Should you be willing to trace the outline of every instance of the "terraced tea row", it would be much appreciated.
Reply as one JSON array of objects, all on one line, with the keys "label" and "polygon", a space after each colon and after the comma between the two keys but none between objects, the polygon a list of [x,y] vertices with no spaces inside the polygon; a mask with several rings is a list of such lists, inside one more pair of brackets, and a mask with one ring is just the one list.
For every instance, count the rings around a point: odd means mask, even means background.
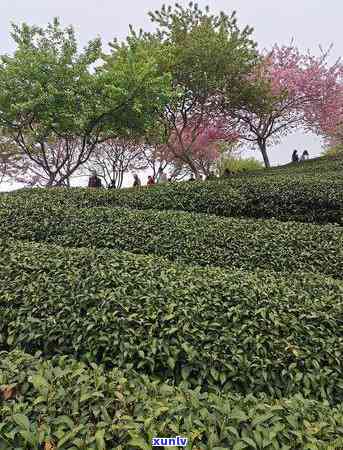
[{"label": "terraced tea row", "polygon": [[167,257],[172,260],[186,262],[194,265],[232,267],[254,270],[258,268],[293,273],[296,278],[298,271],[308,271],[317,272],[340,278],[343,274],[343,228],[338,226],[280,222],[273,220],[253,220],[226,218],[178,212],[138,211],[118,208],[60,209],[45,208],[33,210],[27,209],[0,210],[0,236],[33,241],[42,241],[70,247],[101,247],[147,254],[154,254]]},{"label": "terraced tea row", "polygon": [[272,176],[287,175],[291,176],[304,175],[320,176],[325,174],[330,177],[342,177],[343,173],[343,160],[342,156],[338,156],[334,157],[324,157],[312,158],[304,162],[301,162],[297,164],[291,163],[279,166],[274,166],[270,168],[254,171],[242,172],[236,175],[236,178],[258,176]]},{"label": "terraced tea row", "polygon": [[287,396],[300,393],[307,397],[329,400],[333,405],[343,400],[343,350],[342,315],[343,282],[299,272],[294,278],[285,278],[281,275],[263,272],[253,273],[176,265],[162,259],[108,251],[66,249],[59,247],[9,241],[2,243],[0,265],[2,275],[1,294],[0,350],[21,349],[30,353],[41,352],[45,357],[68,354],[82,360],[103,363],[108,367],[134,370],[179,384],[184,379],[192,386],[198,386],[210,391],[218,390],[246,394],[263,392],[276,397]]},{"label": "terraced tea row", "polygon": [[231,394],[217,395],[191,390],[185,386],[176,387],[151,381],[146,377],[139,377],[116,370],[106,371],[94,365],[90,366],[62,357],[48,362],[17,352],[0,354],[0,385],[7,386],[5,402],[0,403],[0,445],[2,449],[27,448],[49,448],[146,449],[150,449],[154,438],[161,436],[188,437],[188,448],[208,449],[279,448],[290,450],[305,448],[340,448],[342,443],[343,411],[342,406],[331,408],[322,403],[297,397],[279,400],[262,397],[256,398],[250,395],[246,398]]},{"label": "terraced tea row", "polygon": [[292,220],[304,222],[325,223],[336,223],[343,224],[343,178],[326,174],[316,176],[312,175],[285,175],[258,177],[238,177],[228,181],[176,183],[148,188],[115,190],[114,191],[81,189],[54,189],[46,190],[38,189],[21,191],[15,194],[1,195],[0,200],[0,207],[18,207],[25,206],[31,208],[55,206],[70,207],[118,206],[137,209],[182,210],[191,212],[206,213],[229,217],[274,218],[285,221]]}]

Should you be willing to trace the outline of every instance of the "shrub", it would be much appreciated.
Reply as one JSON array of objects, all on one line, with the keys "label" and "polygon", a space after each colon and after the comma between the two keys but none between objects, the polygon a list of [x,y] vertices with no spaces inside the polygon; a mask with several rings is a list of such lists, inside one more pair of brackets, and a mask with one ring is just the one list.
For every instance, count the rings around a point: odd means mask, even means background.
[{"label": "shrub", "polygon": [[331,146],[324,151],[324,155],[330,158],[339,158],[343,159],[343,145],[342,143]]},{"label": "shrub", "polygon": [[48,202],[45,209],[26,208],[0,211],[0,237],[49,242],[64,246],[77,247],[98,247],[130,251],[135,253],[152,254],[165,256],[172,260],[205,266],[211,265],[241,268],[253,270],[257,268],[291,272],[296,276],[297,270],[319,272],[339,278],[343,276],[343,228],[337,226],[279,222],[274,220],[254,220],[225,218],[171,211],[165,212],[132,210],[119,208],[61,209],[48,208]]},{"label": "shrub", "polygon": [[342,443],[343,411],[342,406],[332,408],[322,403],[297,397],[276,400],[261,396],[257,398],[251,395],[244,397],[231,394],[219,395],[204,393],[181,386],[177,387],[155,382],[145,377],[128,375],[117,370],[107,371],[96,365],[89,367],[82,363],[63,357],[45,361],[17,352],[0,354],[0,385],[13,387],[13,396],[0,404],[0,445],[2,449],[46,447],[65,449],[69,448],[106,449],[113,448],[125,450],[150,449],[152,437],[177,436],[188,437],[188,448],[212,450],[220,448],[240,449],[262,447],[268,449],[287,449],[292,450],[308,448],[327,449],[341,448]]},{"label": "shrub", "polygon": [[[338,155],[334,158],[325,156],[325,157],[312,158],[298,164],[290,163],[279,166],[274,166],[268,169],[247,174],[250,178],[252,176],[271,177],[276,178],[280,176],[287,176],[288,178],[295,177],[302,177],[307,180],[311,175],[313,181],[323,179],[326,177],[333,179],[342,179],[343,158]],[[239,175],[242,177],[243,173]]]},{"label": "shrub", "polygon": [[229,180],[221,180],[202,182],[185,182],[147,188],[115,190],[65,189],[61,188],[51,189],[40,189],[22,190],[14,194],[0,195],[0,208],[13,208],[28,205],[33,208],[42,207],[50,203],[64,207],[85,207],[104,206],[111,207],[116,206],[140,209],[177,210],[206,213],[229,217],[274,218],[285,221],[292,220],[304,222],[331,223],[343,224],[343,177],[339,175],[329,175],[325,173],[317,176],[313,175],[296,174],[290,175],[286,173],[277,175],[234,177]]},{"label": "shrub", "polygon": [[306,397],[329,400],[333,404],[343,400],[343,380],[342,376],[343,346],[341,327],[343,290],[343,282],[315,275],[298,273],[293,279],[266,272],[223,271],[219,269],[190,267],[172,264],[162,259],[107,251],[65,249],[58,247],[8,241],[1,246],[0,270],[2,275],[1,293],[0,350],[21,349],[30,353],[40,351],[46,357],[67,354],[84,361],[91,361],[126,370],[134,369],[162,380],[172,380],[177,384],[184,380],[194,387],[198,386],[211,391],[217,390],[245,394],[265,393],[277,397],[301,393]]},{"label": "shrub", "polygon": [[263,163],[252,157],[248,158],[235,157],[225,157],[220,161],[219,166],[219,171],[221,176],[225,175],[224,174],[225,170],[227,170],[231,173],[237,174],[238,173],[245,172],[249,173],[250,172],[264,169]]}]

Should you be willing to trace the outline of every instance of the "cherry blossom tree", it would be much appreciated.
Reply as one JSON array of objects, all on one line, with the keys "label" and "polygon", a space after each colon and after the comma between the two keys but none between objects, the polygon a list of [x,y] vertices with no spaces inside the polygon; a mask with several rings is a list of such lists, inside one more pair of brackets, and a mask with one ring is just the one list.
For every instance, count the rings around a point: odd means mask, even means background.
[{"label": "cherry blossom tree", "polygon": [[18,146],[18,157],[13,172],[13,176],[17,182],[23,183],[29,186],[70,186],[70,178],[79,166],[85,162],[84,155],[82,151],[82,146],[78,140],[70,139],[50,140],[41,145],[35,152],[35,147],[31,148],[30,156]]},{"label": "cherry blossom tree", "polygon": [[305,115],[306,125],[309,130],[314,132],[325,138],[326,143],[332,146],[342,145],[343,141],[343,64],[339,59],[334,65],[328,65],[326,59],[317,62],[316,70],[318,74],[312,88],[316,93],[316,100],[305,107]]},{"label": "cherry blossom tree", "polygon": [[143,156],[143,144],[132,138],[123,138],[111,139],[98,145],[93,152],[88,162],[85,166],[88,171],[96,170],[98,176],[104,180],[107,186],[110,186],[118,188],[122,187],[124,176],[126,172],[140,168]]},{"label": "cherry blossom tree", "polygon": [[170,169],[173,174],[174,170],[173,163],[167,150],[164,146],[158,144],[154,144],[147,140],[147,142],[141,146],[141,150],[139,158],[135,167],[139,170],[144,170],[149,171],[152,176],[155,180],[160,169],[164,171]]},{"label": "cherry blossom tree", "polygon": [[336,95],[337,86],[336,82],[340,69],[337,63],[330,67],[328,63],[329,52],[324,52],[318,57],[308,54],[303,54],[293,45],[280,47],[275,45],[271,52],[265,54],[262,62],[251,76],[263,81],[267,89],[265,94],[252,108],[235,111],[234,115],[239,121],[238,129],[242,139],[251,143],[260,149],[266,167],[270,166],[267,150],[268,146],[278,143],[282,136],[302,127],[308,129],[322,126],[327,119],[328,113],[333,108],[332,103]]},{"label": "cherry blossom tree", "polygon": [[237,131],[228,126],[228,122],[221,119],[214,119],[202,122],[196,117],[186,126],[182,125],[174,130],[171,134],[167,143],[164,147],[169,153],[169,159],[173,161],[178,166],[182,165],[186,167],[198,178],[202,175],[209,176],[215,163],[221,155],[221,146],[224,144],[230,145],[238,140],[239,136]]}]

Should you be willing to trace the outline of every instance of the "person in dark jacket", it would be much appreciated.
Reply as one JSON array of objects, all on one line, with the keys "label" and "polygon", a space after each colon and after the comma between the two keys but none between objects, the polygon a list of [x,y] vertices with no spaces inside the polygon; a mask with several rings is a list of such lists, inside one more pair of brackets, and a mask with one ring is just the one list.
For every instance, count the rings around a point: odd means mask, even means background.
[{"label": "person in dark jacket", "polygon": [[297,151],[298,150],[294,150],[292,154],[292,162],[294,163],[298,163],[299,161],[299,157]]},{"label": "person in dark jacket", "polygon": [[304,150],[300,159],[301,162],[303,162],[309,159],[309,154],[307,150]]},{"label": "person in dark jacket", "polygon": [[133,187],[140,187],[141,185],[141,181],[137,174],[134,174],[134,180]]},{"label": "person in dark jacket", "polygon": [[98,176],[96,171],[93,171],[92,174],[89,179],[88,186],[90,188],[102,188],[102,184],[101,180]]}]

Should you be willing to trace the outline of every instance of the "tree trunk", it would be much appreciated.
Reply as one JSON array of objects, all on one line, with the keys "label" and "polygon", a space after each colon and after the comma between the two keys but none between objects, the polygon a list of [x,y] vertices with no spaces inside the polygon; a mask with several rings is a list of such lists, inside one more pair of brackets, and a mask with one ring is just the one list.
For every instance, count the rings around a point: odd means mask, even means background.
[{"label": "tree trunk", "polygon": [[200,174],[198,169],[195,164],[191,160],[187,159],[187,160],[183,161],[187,164],[191,171],[194,175],[195,179],[198,180],[202,179],[201,174]]},{"label": "tree trunk", "polygon": [[266,148],[266,144],[265,140],[258,140],[258,145],[262,154],[264,162],[266,168],[270,168],[270,164]]},{"label": "tree trunk", "polygon": [[55,178],[55,174],[50,174],[49,177],[49,179],[46,185],[47,188],[50,188],[54,186]]},{"label": "tree trunk", "polygon": [[121,169],[118,175],[117,184],[117,188],[121,188],[123,183],[123,181],[124,171],[122,170]]}]

